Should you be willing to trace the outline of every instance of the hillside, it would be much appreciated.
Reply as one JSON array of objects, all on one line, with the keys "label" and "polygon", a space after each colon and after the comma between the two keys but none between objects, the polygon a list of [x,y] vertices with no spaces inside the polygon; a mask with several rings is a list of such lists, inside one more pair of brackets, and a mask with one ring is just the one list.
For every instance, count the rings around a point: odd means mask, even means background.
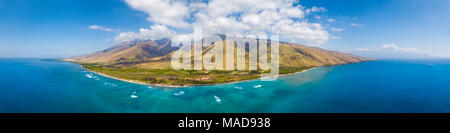
[{"label": "hillside", "polygon": [[[174,85],[178,86],[188,85],[211,84],[238,81],[259,78],[261,73],[266,72],[261,70],[255,71],[248,71],[248,58],[246,61],[246,71],[240,71],[236,70],[230,71],[221,71],[217,70],[211,71],[201,70],[203,71],[184,70],[176,71],[172,69],[170,64],[172,55],[177,49],[170,46],[170,39],[152,41],[148,40],[144,41],[135,41],[122,43],[94,54],[66,59],[64,60],[81,64],[87,69],[114,77],[148,84],[159,85]],[[313,67],[356,63],[371,60],[366,58],[334,51],[325,50],[320,48],[310,47],[302,45],[290,43],[285,43],[281,42],[279,50],[280,52],[280,74],[287,74],[302,71]],[[214,43],[211,46],[202,48],[205,54],[210,48],[214,47]],[[248,49],[244,49],[247,58],[248,56]],[[235,46],[235,50],[238,50]]]},{"label": "hillside", "polygon": [[89,55],[76,57],[64,60],[68,61],[84,63],[95,63],[111,65],[117,64],[132,63],[144,62],[151,59],[151,58],[165,55],[173,51],[177,50],[177,48],[171,47],[169,39],[161,39],[163,40],[153,41],[148,40],[144,41],[136,41],[124,42],[112,47]]}]

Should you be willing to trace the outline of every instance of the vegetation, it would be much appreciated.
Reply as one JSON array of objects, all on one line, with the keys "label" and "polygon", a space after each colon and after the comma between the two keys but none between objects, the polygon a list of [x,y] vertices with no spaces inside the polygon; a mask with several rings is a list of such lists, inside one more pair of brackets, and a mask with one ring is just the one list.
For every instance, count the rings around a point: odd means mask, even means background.
[{"label": "vegetation", "polygon": [[[238,50],[244,50],[246,58],[245,62],[246,66],[246,71],[232,71],[216,70],[212,71],[202,70],[175,70],[171,69],[171,57],[178,48],[172,48],[169,44],[171,40],[166,40],[160,41],[153,41],[149,40],[141,42],[137,41],[131,42],[126,42],[93,54],[84,56],[76,57],[63,60],[66,61],[77,62],[87,69],[93,71],[117,78],[141,82],[149,84],[170,85],[198,85],[232,82],[260,78],[262,73],[269,73],[266,71],[257,70],[251,71],[248,70],[248,62],[249,52],[245,49],[239,49],[235,46],[235,55]],[[298,72],[315,67],[353,63],[370,60],[369,59],[348,54],[295,44],[287,43],[280,43],[279,52],[279,74],[288,74]],[[204,56],[213,52],[205,53],[215,46],[215,43],[210,46],[203,49]],[[268,60],[271,60],[269,53]],[[192,61],[195,58],[191,57]],[[271,50],[269,46],[268,51]],[[236,64],[236,54],[235,59]]]},{"label": "vegetation", "polygon": [[[162,69],[153,69],[131,68],[116,68],[112,66],[106,66],[95,64],[80,64],[88,70],[105,74],[117,78],[130,80],[137,81],[149,84],[155,84],[178,85],[192,85],[211,84],[232,82],[259,78],[263,71],[225,71],[213,70],[209,71],[205,70],[200,71],[196,70],[184,70]],[[280,68],[280,74],[285,74],[297,72],[305,70],[310,68]]]}]

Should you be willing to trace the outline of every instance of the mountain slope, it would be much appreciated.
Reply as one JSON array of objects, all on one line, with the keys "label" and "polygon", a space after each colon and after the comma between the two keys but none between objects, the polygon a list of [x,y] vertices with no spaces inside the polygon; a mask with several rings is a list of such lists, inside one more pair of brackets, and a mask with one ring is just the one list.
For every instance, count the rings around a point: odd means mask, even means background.
[{"label": "mountain slope", "polygon": [[149,60],[154,57],[162,56],[178,49],[170,46],[170,39],[161,39],[163,40],[152,41],[148,40],[144,41],[137,41],[125,42],[99,52],[94,53],[89,55],[71,58],[69,59],[65,59],[65,61],[68,61],[84,63],[96,63],[112,65],[119,64],[132,64],[142,62]]},{"label": "mountain slope", "polygon": [[[150,40],[144,41],[135,41],[122,43],[94,54],[66,59],[64,60],[81,63],[94,63],[99,64],[133,68],[156,69],[171,69],[170,60],[172,53],[178,49],[170,46],[170,40],[166,39],[151,41]],[[343,64],[354,63],[370,60],[369,58],[365,58],[349,54],[339,53],[341,52],[331,51],[319,48],[305,46],[297,44],[280,42],[280,68],[301,68]],[[203,49],[203,53],[205,53],[214,46],[214,44],[209,47]],[[245,51],[247,58],[248,56],[248,48]],[[246,62],[248,67],[248,58]]]},{"label": "mountain slope", "polygon": [[[280,68],[301,68],[322,66],[335,65],[354,63],[371,60],[371,59],[348,54],[341,53],[339,52],[326,50],[319,48],[310,47],[297,44],[287,43],[280,43],[279,54],[280,52]],[[167,55],[154,58],[147,62],[143,62],[135,65],[135,67],[141,68],[160,69],[170,69],[170,63],[171,53]],[[204,48],[203,54],[204,53],[211,48]],[[245,52],[247,57],[248,58],[248,48]],[[248,66],[248,59],[246,60],[246,66]],[[214,45],[210,46],[214,48]],[[248,69],[248,67],[245,68]]]},{"label": "mountain slope", "polygon": [[[64,60],[75,62],[81,64],[84,68],[110,76],[131,81],[154,85],[171,86],[182,86],[191,85],[210,84],[232,82],[258,78],[267,71],[257,70],[259,71],[248,71],[248,60],[249,54],[248,49],[237,49],[235,46],[235,51],[240,50],[245,52],[246,58],[245,70],[221,71],[211,71],[203,70],[199,71],[185,70],[173,70],[171,67],[171,60],[172,56],[178,49],[170,47],[170,40],[164,40],[152,41],[148,40],[141,42],[133,42],[123,43],[118,45],[90,55],[66,59]],[[371,60],[370,59],[348,54],[311,47],[296,44],[280,42],[279,53],[280,68],[279,70],[280,74],[285,74],[297,72],[320,66],[338,65],[343,64],[354,63]],[[214,52],[208,52],[211,48],[215,47],[215,43],[210,46],[203,48],[203,57],[209,56]],[[270,51],[270,47],[267,49]],[[270,56],[267,58],[270,60]],[[236,61],[236,56],[234,60]]]},{"label": "mountain slope", "polygon": [[339,52],[326,50],[319,48],[309,47],[297,44],[281,43],[280,46],[280,66],[291,67],[300,67],[304,66],[311,67],[317,66],[336,65],[354,63],[370,60],[370,59],[365,58],[353,55],[341,53]]}]

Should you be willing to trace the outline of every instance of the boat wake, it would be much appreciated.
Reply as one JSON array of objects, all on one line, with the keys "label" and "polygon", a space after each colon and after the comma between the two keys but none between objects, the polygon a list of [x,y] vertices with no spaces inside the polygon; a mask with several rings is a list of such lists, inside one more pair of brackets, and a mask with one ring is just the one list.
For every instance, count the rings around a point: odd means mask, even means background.
[{"label": "boat wake", "polygon": [[241,87],[233,87],[236,89],[243,90],[245,88]]},{"label": "boat wake", "polygon": [[215,100],[217,103],[221,103],[221,99],[217,96],[214,96]]},{"label": "boat wake", "polygon": [[183,92],[185,91],[181,91],[177,93],[174,93],[175,96],[178,96],[186,94]]}]

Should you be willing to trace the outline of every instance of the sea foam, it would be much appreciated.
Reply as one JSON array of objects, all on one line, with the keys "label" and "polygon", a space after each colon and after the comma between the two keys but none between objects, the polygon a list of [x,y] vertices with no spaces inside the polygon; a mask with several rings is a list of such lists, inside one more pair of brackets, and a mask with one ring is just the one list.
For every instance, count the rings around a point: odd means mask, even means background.
[{"label": "sea foam", "polygon": [[94,77],[88,74],[84,75],[89,78],[93,78]]},{"label": "sea foam", "polygon": [[236,89],[243,90],[245,88],[241,87],[233,87]]}]

